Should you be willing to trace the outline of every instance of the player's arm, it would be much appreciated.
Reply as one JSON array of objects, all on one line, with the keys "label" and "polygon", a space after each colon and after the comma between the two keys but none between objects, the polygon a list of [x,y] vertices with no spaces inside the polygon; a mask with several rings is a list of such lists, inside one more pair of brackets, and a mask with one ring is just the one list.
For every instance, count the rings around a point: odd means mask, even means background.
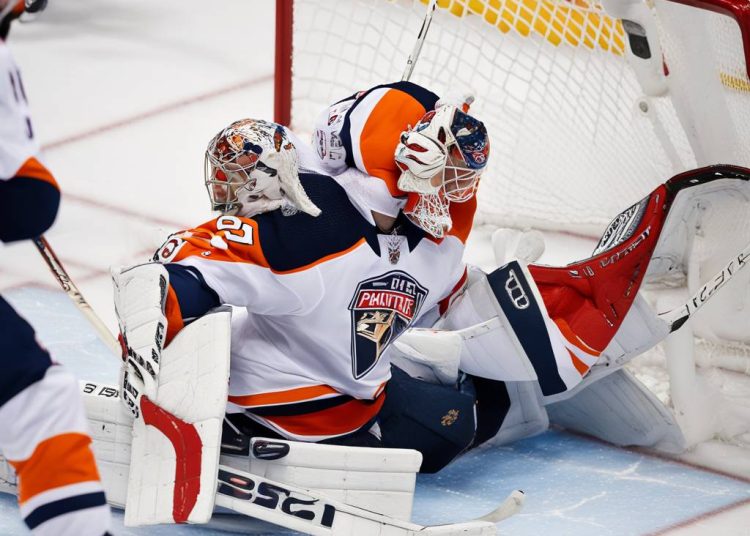
[{"label": "player's arm", "polygon": [[303,312],[307,304],[315,303],[321,290],[315,285],[317,274],[313,269],[310,280],[303,276],[295,276],[295,284],[284,281],[266,264],[261,246],[253,237],[257,232],[257,224],[253,219],[221,216],[198,228],[170,237],[153,258],[159,261],[118,270],[113,273],[115,305],[124,351],[123,384],[122,396],[127,406],[136,414],[140,396],[145,393],[151,399],[156,392],[161,352],[186,324],[222,304],[242,306],[264,314],[292,314]]},{"label": "player's arm", "polygon": [[57,214],[60,198],[60,194],[56,181],[49,171],[34,157],[28,159],[10,179],[0,181],[0,241],[9,242],[37,237],[46,231],[52,224]]}]

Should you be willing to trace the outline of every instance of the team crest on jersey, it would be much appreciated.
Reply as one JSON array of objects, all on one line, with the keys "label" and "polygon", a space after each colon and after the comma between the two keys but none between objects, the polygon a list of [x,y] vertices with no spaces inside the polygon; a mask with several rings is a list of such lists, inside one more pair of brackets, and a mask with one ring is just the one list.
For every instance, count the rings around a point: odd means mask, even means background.
[{"label": "team crest on jersey", "polygon": [[364,281],[358,285],[349,307],[352,320],[352,371],[355,378],[360,379],[373,368],[389,343],[407,328],[419,312],[429,291],[410,276],[402,271],[393,271],[381,276]]}]

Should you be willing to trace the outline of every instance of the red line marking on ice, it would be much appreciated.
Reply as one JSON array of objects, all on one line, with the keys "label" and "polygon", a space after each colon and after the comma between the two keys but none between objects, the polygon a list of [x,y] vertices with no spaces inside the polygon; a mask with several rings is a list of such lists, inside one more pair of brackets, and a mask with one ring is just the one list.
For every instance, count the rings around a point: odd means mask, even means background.
[{"label": "red line marking on ice", "polygon": [[200,102],[218,97],[236,91],[271,81],[273,80],[273,74],[263,76],[245,80],[226,87],[171,103],[107,124],[45,144],[41,149],[48,151],[121,128],[126,127],[138,122]]},{"label": "red line marking on ice", "polygon": [[[642,447],[619,447],[592,436],[568,430],[560,429],[565,433],[607,446],[611,448],[624,450],[636,454],[658,459],[665,462],[686,467],[695,470],[720,476],[747,484],[750,484],[749,478],[674,458],[666,455],[651,451]],[[657,531],[644,534],[643,536],[658,536],[667,535],[672,531],[687,527],[727,512],[750,504],[750,498],[745,498],[684,520]]]},{"label": "red line marking on ice", "polygon": [[698,515],[680,522],[676,523],[658,531],[645,534],[644,536],[659,536],[666,535],[673,531],[683,528],[685,528],[727,512],[750,504],[750,498],[746,498],[705,513]]},{"label": "red line marking on ice", "polygon": [[[58,148],[114,131],[157,116],[177,110],[196,103],[208,100],[250,87],[273,81],[273,73],[245,80],[219,89],[164,105],[141,113],[53,141],[42,146],[43,151],[53,151]],[[145,220],[170,227],[176,230],[186,228],[185,224],[179,223],[130,210],[120,206],[105,203],[79,195],[67,193],[63,193],[63,196],[82,204],[86,204],[126,216]]]},{"label": "red line marking on ice", "polygon": [[126,208],[121,205],[117,205],[103,202],[99,200],[90,199],[86,197],[74,194],[63,192],[63,198],[67,198],[80,204],[86,205],[131,218],[147,221],[168,227],[172,231],[176,231],[184,229],[190,226],[181,222],[177,222],[149,214],[142,213]]}]

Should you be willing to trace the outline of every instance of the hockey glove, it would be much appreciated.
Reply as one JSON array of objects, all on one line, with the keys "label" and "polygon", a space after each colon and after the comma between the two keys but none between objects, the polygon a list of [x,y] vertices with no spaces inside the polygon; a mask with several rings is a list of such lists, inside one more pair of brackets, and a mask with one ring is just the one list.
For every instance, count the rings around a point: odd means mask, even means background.
[{"label": "hockey glove", "polygon": [[169,274],[159,262],[112,270],[114,290],[115,309],[118,320],[123,348],[123,365],[121,373],[121,397],[127,408],[137,417],[139,413],[140,399],[145,393],[150,399],[155,399],[157,393],[160,358],[166,334],[167,320],[164,312],[169,280]]},{"label": "hockey glove", "polygon": [[467,91],[461,91],[453,89],[448,91],[446,95],[440,98],[436,103],[434,109],[437,110],[442,107],[447,105],[451,105],[455,106],[465,113],[468,113],[471,106],[475,100],[473,92]]}]

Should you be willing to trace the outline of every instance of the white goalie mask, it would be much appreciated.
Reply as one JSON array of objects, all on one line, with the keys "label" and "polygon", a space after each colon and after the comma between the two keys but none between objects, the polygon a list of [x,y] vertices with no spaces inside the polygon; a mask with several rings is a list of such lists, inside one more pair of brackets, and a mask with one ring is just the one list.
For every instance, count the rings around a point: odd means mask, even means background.
[{"label": "white goalie mask", "polygon": [[261,120],[243,119],[233,123],[221,131],[209,142],[205,160],[205,182],[213,210],[228,214],[248,217],[280,208],[289,213],[302,211],[313,216],[320,214],[320,209],[310,200],[299,181],[296,149],[281,125]]},{"label": "white goalie mask", "polygon": [[462,203],[474,197],[480,176],[486,165],[489,155],[489,140],[484,124],[452,105],[446,105],[425,114],[416,126],[402,133],[395,155],[396,162],[402,172],[398,182],[398,188],[410,195],[403,212],[425,231],[440,239],[452,226],[449,208],[451,202]]}]

